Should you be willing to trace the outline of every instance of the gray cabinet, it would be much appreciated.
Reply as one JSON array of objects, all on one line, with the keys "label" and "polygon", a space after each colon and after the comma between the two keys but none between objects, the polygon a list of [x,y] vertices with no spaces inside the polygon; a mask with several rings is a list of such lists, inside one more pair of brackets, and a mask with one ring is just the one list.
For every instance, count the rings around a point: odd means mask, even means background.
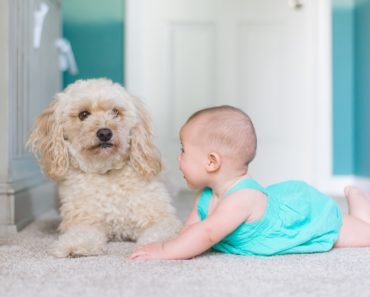
[{"label": "gray cabinet", "polygon": [[[45,108],[55,94],[61,87],[61,75],[59,68],[58,52],[54,42],[61,36],[61,5],[59,0],[1,0],[0,5],[0,135],[0,235],[19,230],[40,214],[53,207],[55,195],[55,185],[51,183],[42,175],[34,158],[25,148],[25,144],[36,116]],[[37,22],[35,12],[40,11],[41,5],[46,5],[48,9],[43,24],[38,47],[34,39],[36,34],[35,27]]]}]

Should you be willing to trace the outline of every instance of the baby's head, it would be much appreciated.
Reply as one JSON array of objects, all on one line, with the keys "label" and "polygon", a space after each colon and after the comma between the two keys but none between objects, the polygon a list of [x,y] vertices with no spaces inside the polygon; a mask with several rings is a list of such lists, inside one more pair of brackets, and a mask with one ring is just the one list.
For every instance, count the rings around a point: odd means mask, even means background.
[{"label": "baby's head", "polygon": [[257,141],[254,127],[252,121],[246,113],[239,109],[228,105],[224,105],[203,109],[198,111],[191,116],[184,125],[182,129],[188,127],[195,130],[196,136],[196,140],[210,152],[213,151],[218,153],[222,158],[226,158],[234,162],[233,163],[247,166],[254,158],[256,154]]}]

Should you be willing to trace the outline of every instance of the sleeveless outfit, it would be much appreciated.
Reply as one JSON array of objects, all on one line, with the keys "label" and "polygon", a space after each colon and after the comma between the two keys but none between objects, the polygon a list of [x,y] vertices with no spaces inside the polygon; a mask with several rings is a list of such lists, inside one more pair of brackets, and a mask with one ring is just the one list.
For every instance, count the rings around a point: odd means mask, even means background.
[{"label": "sleeveless outfit", "polygon": [[[339,206],[329,197],[302,181],[287,181],[272,185],[265,188],[252,179],[248,178],[241,181],[226,192],[224,199],[228,199],[228,195],[240,189],[254,189],[264,193],[267,197],[267,204],[264,215],[258,220],[253,222],[245,222],[219,242],[212,247],[213,250],[232,254],[265,256],[295,253],[307,253],[324,252],[330,250],[337,240],[342,223],[342,215]],[[213,194],[211,188],[204,188],[197,203],[198,212],[202,221],[207,218],[208,208]]]}]

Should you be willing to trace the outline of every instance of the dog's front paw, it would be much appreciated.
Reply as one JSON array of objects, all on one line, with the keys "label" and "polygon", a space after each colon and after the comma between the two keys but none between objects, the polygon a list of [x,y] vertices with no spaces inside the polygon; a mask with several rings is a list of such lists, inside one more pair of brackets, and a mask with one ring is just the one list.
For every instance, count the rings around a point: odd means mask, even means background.
[{"label": "dog's front paw", "polygon": [[168,218],[156,224],[151,226],[145,230],[137,240],[137,245],[142,245],[147,244],[153,242],[164,241],[169,240],[175,238],[177,234],[180,230],[182,225],[178,219],[174,218]]},{"label": "dog's front paw", "polygon": [[59,258],[69,257],[90,256],[95,256],[103,254],[106,252],[105,245],[102,246],[85,242],[75,243],[71,243],[69,244],[63,241],[58,240],[50,246],[48,252],[52,255]]},{"label": "dog's front paw", "polygon": [[74,228],[61,235],[57,241],[49,248],[49,253],[54,256],[60,258],[67,257],[90,256],[94,256],[103,254],[106,250],[106,242],[107,240],[105,234],[93,227],[84,226],[82,227]]}]

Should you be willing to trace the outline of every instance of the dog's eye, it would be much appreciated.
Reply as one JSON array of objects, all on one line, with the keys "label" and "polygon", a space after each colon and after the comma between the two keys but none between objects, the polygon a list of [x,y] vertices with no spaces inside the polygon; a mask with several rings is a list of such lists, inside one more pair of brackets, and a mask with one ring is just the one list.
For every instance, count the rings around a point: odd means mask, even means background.
[{"label": "dog's eye", "polygon": [[113,108],[112,111],[113,117],[116,118],[119,114],[119,112],[117,108]]},{"label": "dog's eye", "polygon": [[80,120],[82,121],[86,119],[91,113],[87,111],[83,111],[78,114],[80,115],[78,115]]}]

